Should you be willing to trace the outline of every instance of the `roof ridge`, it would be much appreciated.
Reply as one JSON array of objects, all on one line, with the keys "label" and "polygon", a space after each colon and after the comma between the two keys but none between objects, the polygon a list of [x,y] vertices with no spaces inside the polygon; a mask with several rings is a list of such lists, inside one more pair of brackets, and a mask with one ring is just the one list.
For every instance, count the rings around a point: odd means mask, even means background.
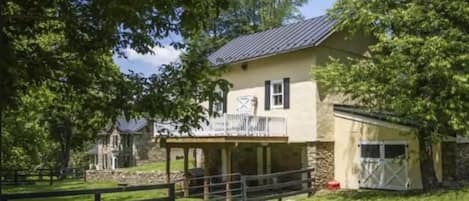
[{"label": "roof ridge", "polygon": [[291,23],[286,24],[273,27],[270,28],[262,31],[252,33],[239,36],[231,40],[230,42],[239,38],[250,36],[258,34],[265,32],[271,31],[277,29],[302,23],[309,21],[315,20],[315,19],[323,17],[327,17],[327,15],[325,14],[323,15],[322,15],[306,19]]},{"label": "roof ridge", "polygon": [[321,43],[322,39],[328,36],[333,32],[334,21],[326,16],[326,15],[319,16],[288,24],[276,27],[263,31],[245,35],[243,35],[233,39],[213,53],[208,58],[213,64],[217,65],[243,61],[264,56],[279,54],[315,46]]}]

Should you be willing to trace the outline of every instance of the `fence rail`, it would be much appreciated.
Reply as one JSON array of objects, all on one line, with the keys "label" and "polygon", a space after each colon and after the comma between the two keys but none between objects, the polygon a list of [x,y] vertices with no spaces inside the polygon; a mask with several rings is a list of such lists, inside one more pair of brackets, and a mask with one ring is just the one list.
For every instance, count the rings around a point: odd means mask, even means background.
[{"label": "fence rail", "polygon": [[241,174],[237,173],[233,173],[231,174],[217,175],[211,176],[207,176],[193,177],[176,181],[176,195],[181,197],[204,198],[208,200],[224,200],[229,197],[233,200],[242,200],[242,191]]},{"label": "fence rail", "polygon": [[300,194],[304,193],[308,193],[308,195],[315,191],[312,184],[315,181],[312,175],[314,168],[309,168],[305,169],[280,172],[276,173],[260,175],[252,175],[244,176],[241,178],[244,189],[243,192],[243,201],[258,201],[274,199],[281,199],[281,198]]},{"label": "fence rail", "polygon": [[298,170],[279,172],[270,174],[256,175],[242,175],[239,173],[209,176],[190,177],[176,181],[175,183],[154,185],[121,187],[84,190],[62,191],[32,193],[10,194],[1,196],[0,201],[5,201],[19,199],[43,198],[73,196],[82,195],[94,195],[94,201],[101,201],[101,194],[125,192],[164,189],[168,189],[168,197],[149,199],[152,200],[169,200],[173,201],[176,197],[195,198],[202,198],[205,200],[224,200],[261,201],[275,199],[279,199],[290,196],[306,193],[310,195],[315,191],[313,184],[315,181],[312,175],[314,168],[307,168]]},{"label": "fence rail", "polygon": [[286,118],[277,117],[257,116],[238,114],[224,114],[218,117],[210,117],[208,120],[208,124],[203,124],[201,128],[193,132],[194,136],[286,136]]},{"label": "fence rail", "polygon": [[125,192],[144,191],[148,190],[152,190],[167,189],[168,191],[168,196],[166,197],[150,199],[144,201],[150,200],[155,201],[164,201],[162,200],[175,201],[175,186],[173,182],[169,184],[148,185],[142,186],[131,186],[125,187],[107,188],[84,190],[60,191],[44,192],[30,193],[8,194],[1,195],[0,200],[3,201],[22,199],[50,198],[55,197],[63,197],[85,195],[94,195],[94,201],[101,201],[101,195],[104,194]]},{"label": "fence rail", "polygon": [[204,198],[206,200],[231,200],[254,201],[258,201],[275,199],[279,199],[290,196],[306,193],[310,194],[315,191],[312,185],[315,181],[312,175],[315,169],[311,168],[297,170],[280,172],[270,174],[256,175],[242,175],[238,173],[212,176],[205,176],[183,179],[176,181],[176,195],[179,197]]},{"label": "fence rail", "polygon": [[37,169],[33,170],[27,169],[0,170],[0,178],[3,184],[11,184],[15,185],[22,184],[30,184],[36,182],[49,182],[50,186],[55,181],[59,179],[72,178],[85,178],[85,170],[82,168],[68,168],[63,170],[55,169]]}]

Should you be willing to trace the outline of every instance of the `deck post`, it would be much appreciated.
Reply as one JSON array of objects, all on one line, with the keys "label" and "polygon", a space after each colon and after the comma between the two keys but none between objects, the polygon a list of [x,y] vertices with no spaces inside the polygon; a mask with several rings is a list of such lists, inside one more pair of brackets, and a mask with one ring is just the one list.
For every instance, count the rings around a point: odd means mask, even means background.
[{"label": "deck post", "polygon": [[208,177],[210,173],[209,172],[209,171],[208,148],[204,148],[203,151],[204,158],[203,162],[204,168],[203,166],[204,172],[204,196],[203,194],[204,200],[209,200],[209,179]]},{"label": "deck post", "polygon": [[171,182],[171,177],[170,179],[171,175],[170,166],[171,158],[170,156],[171,148],[167,146],[166,149],[166,180],[168,184]]},{"label": "deck post", "polygon": [[231,201],[232,197],[231,186],[231,175],[230,175],[232,171],[231,163],[232,153],[231,147],[225,147],[225,153],[226,163],[225,168],[226,166],[226,171],[225,171],[227,175],[226,178],[226,201]]},{"label": "deck post", "polygon": [[189,154],[189,149],[186,147],[183,148],[184,152],[184,197],[188,197],[189,195],[189,176],[188,172]]},{"label": "deck post", "polygon": [[224,131],[224,135],[227,136],[228,135],[227,130],[227,124],[228,126],[227,119],[227,114],[225,113],[223,114],[224,120],[223,119],[224,125],[224,129],[223,127]]}]

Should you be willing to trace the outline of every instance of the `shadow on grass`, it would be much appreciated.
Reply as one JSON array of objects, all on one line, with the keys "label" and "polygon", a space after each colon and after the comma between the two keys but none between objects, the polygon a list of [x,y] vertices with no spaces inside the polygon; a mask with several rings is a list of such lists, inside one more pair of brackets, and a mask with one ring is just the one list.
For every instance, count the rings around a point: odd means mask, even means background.
[{"label": "shadow on grass", "polygon": [[448,201],[458,199],[461,201],[464,200],[469,199],[469,189],[467,186],[466,188],[452,189],[441,188],[436,190],[428,191],[411,191],[401,192],[393,191],[371,190],[345,191],[333,192],[324,194],[320,194],[312,197],[313,199],[305,199],[308,200],[318,200],[313,198],[320,198],[319,200],[349,200],[372,201],[411,200],[417,200],[440,201]]}]

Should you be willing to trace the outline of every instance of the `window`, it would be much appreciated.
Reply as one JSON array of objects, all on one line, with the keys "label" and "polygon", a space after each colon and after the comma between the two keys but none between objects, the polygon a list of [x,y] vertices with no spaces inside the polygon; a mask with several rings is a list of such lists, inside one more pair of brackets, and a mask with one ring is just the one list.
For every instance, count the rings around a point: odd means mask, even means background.
[{"label": "window", "polygon": [[113,147],[117,148],[118,146],[118,136],[114,135],[112,140],[113,142]]},{"label": "window", "polygon": [[380,158],[380,145],[378,144],[362,144],[361,146],[360,144],[361,156],[363,158]]},{"label": "window", "polygon": [[400,145],[393,145],[387,144],[383,146],[385,146],[384,157],[387,159],[398,158],[405,157],[406,151],[406,146],[404,145],[398,144]]},{"label": "window", "polygon": [[271,103],[272,108],[283,108],[284,100],[284,89],[283,80],[275,80],[271,81]]}]

